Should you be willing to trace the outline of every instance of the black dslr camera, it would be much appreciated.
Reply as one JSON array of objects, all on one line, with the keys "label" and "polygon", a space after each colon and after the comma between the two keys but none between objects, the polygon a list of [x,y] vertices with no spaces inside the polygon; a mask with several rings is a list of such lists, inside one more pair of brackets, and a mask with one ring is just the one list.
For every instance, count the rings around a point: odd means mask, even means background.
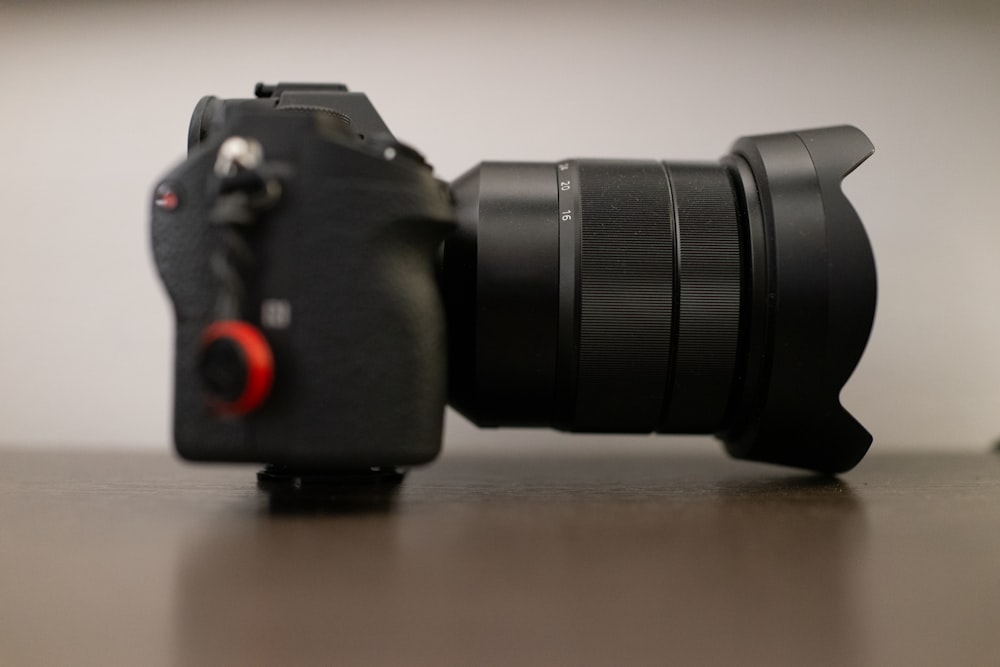
[{"label": "black dslr camera", "polygon": [[875,314],[876,280],[872,251],[858,216],[841,191],[841,180],[874,151],[864,133],[847,126],[742,138],[718,164],[576,159],[553,163],[481,163],[450,186],[438,180],[418,152],[396,141],[366,96],[339,85],[283,84],[257,87],[255,100],[201,99],[190,122],[188,158],[155,187],[151,234],[156,263],[174,305],[176,317],[174,438],[185,459],[263,462],[300,475],[393,469],[430,461],[439,453],[445,400],[480,426],[547,426],[574,432],[715,433],[733,456],[833,473],[851,469],[866,453],[872,437],[839,403],[838,394],[862,356]]}]

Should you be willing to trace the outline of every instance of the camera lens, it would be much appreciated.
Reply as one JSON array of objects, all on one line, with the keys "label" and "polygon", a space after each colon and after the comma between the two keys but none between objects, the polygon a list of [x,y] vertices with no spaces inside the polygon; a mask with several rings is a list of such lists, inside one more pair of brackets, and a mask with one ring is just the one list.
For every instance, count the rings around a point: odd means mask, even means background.
[{"label": "camera lens", "polygon": [[743,138],[718,164],[570,159],[559,163],[483,163],[453,183],[460,228],[443,247],[443,284],[449,320],[450,401],[461,412],[480,426],[549,426],[569,431],[639,433],[714,433],[734,456],[833,472],[852,468],[870,446],[871,436],[839,405],[839,392],[859,360],[871,329],[875,304],[875,270],[871,249],[859,219],[840,189],[841,180],[874,151],[868,139],[855,127],[840,127]]}]

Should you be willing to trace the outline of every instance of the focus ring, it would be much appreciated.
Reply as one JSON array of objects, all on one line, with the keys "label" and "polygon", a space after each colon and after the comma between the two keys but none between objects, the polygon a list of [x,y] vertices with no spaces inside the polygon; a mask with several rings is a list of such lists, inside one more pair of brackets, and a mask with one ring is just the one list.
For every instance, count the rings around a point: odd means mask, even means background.
[{"label": "focus ring", "polygon": [[733,387],[739,330],[741,287],[741,270],[740,240],[735,194],[728,174],[723,167],[712,165],[667,164],[666,168],[672,189],[678,229],[678,269],[679,297],[675,360],[673,366],[673,385],[669,392],[664,419],[657,430],[674,433],[703,433],[717,431],[722,426]]},{"label": "focus ring", "polygon": [[655,430],[663,408],[672,339],[674,254],[673,217],[669,185],[662,164],[655,162],[619,161],[576,161],[581,209],[577,282],[579,343],[574,430],[613,432],[649,432]]}]

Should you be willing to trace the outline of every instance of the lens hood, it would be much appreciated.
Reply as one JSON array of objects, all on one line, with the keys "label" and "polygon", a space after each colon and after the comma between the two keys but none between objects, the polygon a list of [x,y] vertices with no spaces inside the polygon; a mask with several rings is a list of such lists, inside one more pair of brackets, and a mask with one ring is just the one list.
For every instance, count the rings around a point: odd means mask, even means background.
[{"label": "lens hood", "polygon": [[839,393],[859,361],[871,331],[876,303],[876,275],[872,249],[857,213],[841,191],[841,181],[874,152],[872,144],[857,127],[839,127],[741,138],[735,143],[730,156],[724,160],[741,178],[748,217],[750,293],[745,300],[751,306],[743,325],[746,366],[727,428],[719,434],[731,456],[834,473],[850,470],[867,452],[873,437],[840,404]]}]

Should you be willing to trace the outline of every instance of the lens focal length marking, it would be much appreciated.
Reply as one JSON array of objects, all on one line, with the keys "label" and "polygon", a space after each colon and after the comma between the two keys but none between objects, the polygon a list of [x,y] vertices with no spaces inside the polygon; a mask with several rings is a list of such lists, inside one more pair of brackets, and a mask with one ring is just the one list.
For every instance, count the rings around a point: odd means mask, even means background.
[{"label": "lens focal length marking", "polygon": [[579,174],[574,161],[564,161],[556,164],[558,201],[559,259],[559,302],[556,381],[555,386],[553,425],[563,430],[574,430],[577,391],[579,330],[577,314],[578,294],[577,271],[579,239],[578,218],[580,214]]}]

